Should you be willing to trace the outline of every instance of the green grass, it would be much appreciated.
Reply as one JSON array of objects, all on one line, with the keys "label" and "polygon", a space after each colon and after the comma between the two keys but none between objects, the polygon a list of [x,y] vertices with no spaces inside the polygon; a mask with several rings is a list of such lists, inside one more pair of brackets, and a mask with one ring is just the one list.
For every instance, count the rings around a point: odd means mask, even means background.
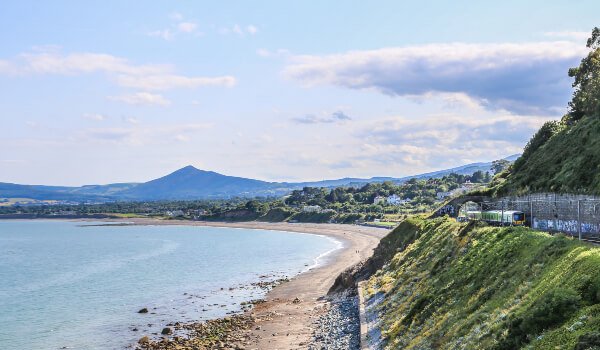
[{"label": "green grass", "polygon": [[555,134],[542,144],[530,152],[526,150],[523,156],[515,162],[513,169],[503,176],[505,179],[495,179],[497,194],[518,194],[543,191],[600,194],[600,117],[585,117],[572,126],[564,128]]},{"label": "green grass", "polygon": [[447,218],[429,219],[409,218],[390,234],[391,239],[384,240],[388,251],[393,251],[395,243],[398,252],[374,275],[368,280],[367,290],[370,296],[376,293],[384,293],[384,300],[378,307],[382,317],[382,330],[389,349],[574,349],[578,344],[600,343],[600,336],[594,333],[600,329],[600,249],[590,247],[564,237],[554,237],[522,227],[499,228],[478,224],[462,224]]},{"label": "green grass", "polygon": [[397,225],[399,223],[393,222],[382,221],[380,222],[367,222],[365,223],[373,226],[377,226],[387,228],[391,228]]}]

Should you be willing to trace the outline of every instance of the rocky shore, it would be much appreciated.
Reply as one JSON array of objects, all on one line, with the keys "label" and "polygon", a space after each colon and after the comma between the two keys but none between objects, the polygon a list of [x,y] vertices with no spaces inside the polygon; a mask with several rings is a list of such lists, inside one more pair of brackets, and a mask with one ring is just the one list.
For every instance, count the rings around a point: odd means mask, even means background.
[{"label": "rocky shore", "polygon": [[[150,339],[147,335],[140,339],[136,348],[140,350],[191,350],[226,349],[231,350],[254,349],[253,344],[259,339],[250,331],[262,329],[249,309],[243,314],[197,323],[182,324],[176,323],[165,328],[160,339]],[[350,290],[327,297],[327,302],[316,311],[319,316],[313,324],[313,332],[311,341],[305,347],[310,350],[360,350],[360,324],[358,312],[358,298],[354,290]],[[301,304],[301,299],[295,299],[292,303]]]},{"label": "rocky shore", "polygon": [[[149,335],[153,338],[142,337],[136,347],[140,350],[194,349],[199,350],[212,349],[349,349],[354,350],[360,348],[359,339],[358,302],[354,292],[348,292],[350,285],[336,283],[336,278],[351,267],[370,257],[381,238],[387,234],[386,230],[355,225],[315,224],[262,223],[258,222],[236,223],[179,222],[175,220],[165,221],[145,220],[133,219],[133,223],[139,225],[175,225],[220,226],[287,231],[317,234],[331,237],[343,243],[343,247],[331,255],[326,263],[321,265],[282,283],[268,292],[264,301],[256,304],[242,314],[200,323],[176,324],[169,326],[161,333]],[[338,288],[332,288],[335,283]]]},{"label": "rocky shore", "polygon": [[360,327],[358,297],[354,290],[349,290],[329,298],[329,303],[324,306],[326,310],[318,319],[314,324],[314,332],[312,340],[308,346],[309,350],[360,350]]}]

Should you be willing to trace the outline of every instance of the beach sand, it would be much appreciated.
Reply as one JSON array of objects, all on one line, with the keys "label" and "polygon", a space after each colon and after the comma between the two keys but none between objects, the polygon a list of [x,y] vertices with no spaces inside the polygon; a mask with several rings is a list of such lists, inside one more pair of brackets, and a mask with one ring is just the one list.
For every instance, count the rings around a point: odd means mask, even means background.
[{"label": "beach sand", "polygon": [[338,275],[347,268],[371,256],[380,239],[390,231],[385,229],[353,225],[329,224],[246,222],[235,223],[140,219],[122,220],[104,220],[118,222],[126,221],[141,225],[182,225],[228,227],[275,230],[317,234],[331,237],[343,243],[343,248],[335,251],[327,257],[326,263],[301,274],[271,290],[267,295],[265,303],[258,304],[250,312],[255,324],[246,334],[250,344],[245,345],[245,349],[306,349],[311,340],[314,329],[314,323],[326,309],[327,300],[324,298]]}]

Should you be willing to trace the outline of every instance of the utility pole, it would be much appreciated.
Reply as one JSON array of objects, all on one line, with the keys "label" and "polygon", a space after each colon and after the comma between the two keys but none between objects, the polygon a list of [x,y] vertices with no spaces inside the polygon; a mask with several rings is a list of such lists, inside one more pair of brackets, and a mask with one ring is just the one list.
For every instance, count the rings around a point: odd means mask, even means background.
[{"label": "utility pole", "polygon": [[502,207],[501,214],[501,226],[504,226],[504,200],[502,200],[502,205],[501,209]]},{"label": "utility pole", "polygon": [[581,241],[582,237],[581,226],[581,207],[580,205],[581,201],[582,200],[578,199],[577,204],[577,217],[578,217],[577,221],[578,225],[577,229],[578,235],[579,240]]},{"label": "utility pole", "polygon": [[533,215],[533,203],[531,197],[531,195],[529,195],[530,213],[530,227],[533,228],[534,228]]}]

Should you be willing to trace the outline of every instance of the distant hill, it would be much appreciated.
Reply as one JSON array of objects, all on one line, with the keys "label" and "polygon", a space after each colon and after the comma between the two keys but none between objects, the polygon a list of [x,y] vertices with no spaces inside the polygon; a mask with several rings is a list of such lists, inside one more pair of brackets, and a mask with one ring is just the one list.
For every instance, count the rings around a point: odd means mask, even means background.
[{"label": "distant hill", "polygon": [[[309,182],[288,183],[284,182],[271,182],[225,175],[210,171],[201,170],[191,166],[187,166],[163,177],[143,183],[122,183],[103,185],[89,185],[78,187],[27,185],[0,183],[0,198],[28,198],[40,200],[56,200],[80,202],[89,202],[159,200],[183,200],[238,197],[275,196],[284,195],[295,189],[300,189],[304,187],[322,187],[329,188],[343,186],[361,186],[367,183],[390,181],[397,183],[401,183],[412,178],[438,178],[453,173],[470,175],[477,171],[490,171],[491,162],[485,163],[475,163],[444,170],[400,178],[389,177],[357,178],[347,178]],[[509,160],[515,159],[516,155],[505,158]]]},{"label": "distant hill", "polygon": [[143,199],[147,200],[168,199],[192,199],[213,197],[244,196],[249,196],[269,189],[273,187],[271,183],[263,181],[238,177],[228,176],[210,171],[199,170],[192,166],[187,166],[168,175],[136,186],[125,191],[118,193],[120,197],[131,199]]}]

